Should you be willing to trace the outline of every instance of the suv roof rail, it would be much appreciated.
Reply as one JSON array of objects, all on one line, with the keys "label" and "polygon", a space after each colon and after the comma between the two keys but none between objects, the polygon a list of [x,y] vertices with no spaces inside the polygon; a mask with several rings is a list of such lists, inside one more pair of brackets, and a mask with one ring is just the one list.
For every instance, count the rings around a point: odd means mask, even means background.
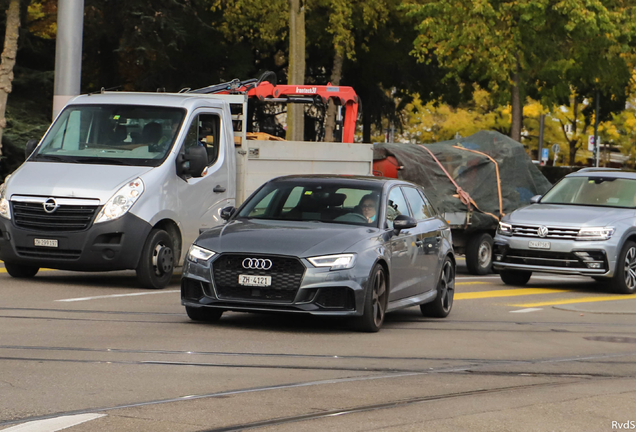
[{"label": "suv roof rail", "polygon": [[585,167],[575,172],[597,171],[621,171],[621,169],[620,168],[602,167]]}]

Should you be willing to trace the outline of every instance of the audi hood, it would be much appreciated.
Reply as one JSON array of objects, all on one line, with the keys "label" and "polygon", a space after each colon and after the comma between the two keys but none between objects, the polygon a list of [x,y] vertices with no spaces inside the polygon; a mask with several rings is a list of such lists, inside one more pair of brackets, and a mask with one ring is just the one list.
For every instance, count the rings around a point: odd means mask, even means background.
[{"label": "audi hood", "polygon": [[346,252],[355,244],[380,232],[377,228],[362,227],[351,225],[314,222],[276,221],[270,220],[240,219],[231,221],[224,225],[205,232],[195,241],[195,245],[220,253],[230,252],[241,253],[253,253],[307,257]]}]

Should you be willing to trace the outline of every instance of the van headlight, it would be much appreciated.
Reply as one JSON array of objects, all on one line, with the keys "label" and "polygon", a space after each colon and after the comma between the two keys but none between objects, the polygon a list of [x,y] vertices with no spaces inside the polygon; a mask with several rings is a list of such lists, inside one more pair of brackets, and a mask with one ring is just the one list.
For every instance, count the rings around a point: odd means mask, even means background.
[{"label": "van headlight", "polygon": [[211,258],[216,254],[215,252],[201,247],[193,244],[189,249],[187,256],[188,260],[194,262],[203,261],[207,261]]},{"label": "van headlight", "polygon": [[144,191],[144,182],[139,178],[131,181],[118,190],[109,200],[104,206],[96,218],[95,223],[110,221],[117,219],[126,214],[133,205],[139,198]]},{"label": "van headlight", "polygon": [[352,268],[355,264],[356,258],[356,254],[339,254],[335,255],[330,255],[307,258],[310,263],[316,267],[328,267],[332,270],[348,269]]},{"label": "van headlight", "polygon": [[615,227],[583,227],[579,232],[575,240],[583,241],[598,240],[607,240],[611,238],[615,231]]},{"label": "van headlight", "polygon": [[11,219],[10,205],[9,201],[6,197],[6,185],[11,175],[10,175],[5,178],[4,183],[0,184],[0,216],[7,219]]}]

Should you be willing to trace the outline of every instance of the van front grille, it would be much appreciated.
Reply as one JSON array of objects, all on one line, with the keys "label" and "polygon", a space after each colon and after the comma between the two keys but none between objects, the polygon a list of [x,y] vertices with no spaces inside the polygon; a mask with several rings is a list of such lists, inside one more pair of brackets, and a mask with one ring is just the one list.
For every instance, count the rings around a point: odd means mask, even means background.
[{"label": "van front grille", "polygon": [[51,213],[47,213],[44,209],[43,204],[30,202],[12,202],[12,213],[15,225],[21,228],[40,231],[49,231],[53,232],[66,231],[81,231],[87,229],[91,224],[98,208],[97,206],[61,205]]}]

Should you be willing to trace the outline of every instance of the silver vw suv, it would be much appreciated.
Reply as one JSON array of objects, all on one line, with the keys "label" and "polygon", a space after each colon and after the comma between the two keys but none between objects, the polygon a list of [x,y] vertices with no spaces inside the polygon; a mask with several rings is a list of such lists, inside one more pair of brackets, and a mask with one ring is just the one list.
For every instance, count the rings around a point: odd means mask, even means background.
[{"label": "silver vw suv", "polygon": [[543,196],[533,197],[529,206],[518,209],[503,218],[499,225],[494,246],[494,268],[499,271],[504,284],[523,285],[528,282],[533,271],[563,274],[590,276],[599,281],[607,281],[614,292],[629,294],[636,292],[636,173],[616,170],[585,168],[575,173],[569,174],[557,183]]}]

